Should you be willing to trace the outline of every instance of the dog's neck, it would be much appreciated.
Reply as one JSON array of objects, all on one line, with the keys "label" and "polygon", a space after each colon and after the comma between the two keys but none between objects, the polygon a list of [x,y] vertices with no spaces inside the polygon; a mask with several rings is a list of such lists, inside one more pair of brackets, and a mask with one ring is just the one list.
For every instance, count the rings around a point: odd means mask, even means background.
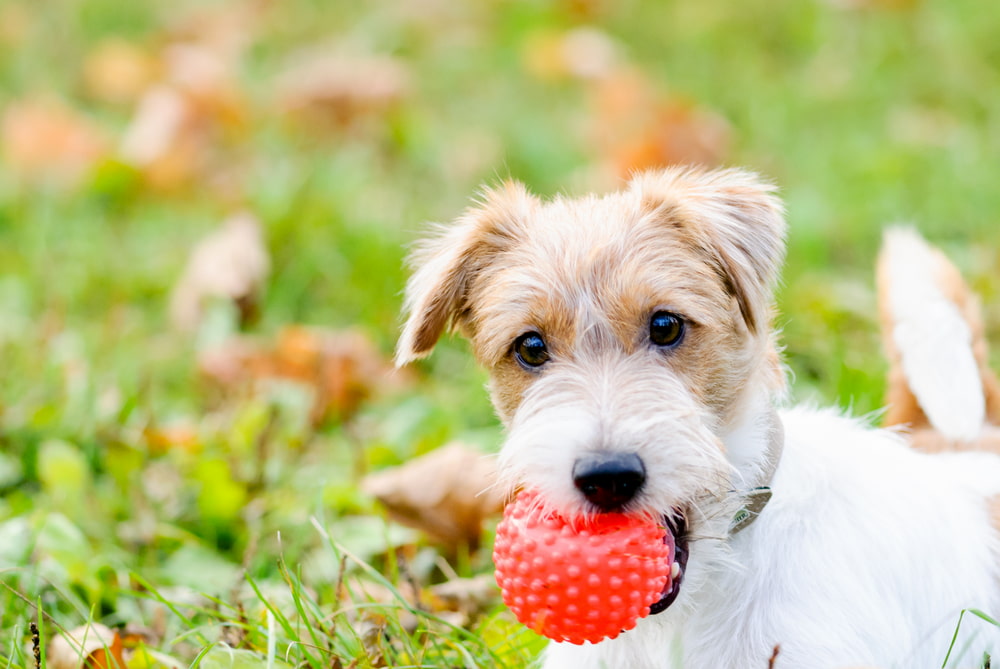
[{"label": "dog's neck", "polygon": [[767,484],[777,465],[783,443],[781,423],[772,399],[766,395],[750,398],[722,435],[727,457],[734,470],[733,484],[739,488],[750,488]]},{"label": "dog's neck", "polygon": [[730,533],[735,534],[753,522],[771,498],[771,482],[779,463],[784,444],[784,433],[783,426],[770,394],[765,392],[760,394],[748,393],[749,398],[723,437],[727,456],[733,468],[732,492],[741,497],[740,508],[733,520]]}]

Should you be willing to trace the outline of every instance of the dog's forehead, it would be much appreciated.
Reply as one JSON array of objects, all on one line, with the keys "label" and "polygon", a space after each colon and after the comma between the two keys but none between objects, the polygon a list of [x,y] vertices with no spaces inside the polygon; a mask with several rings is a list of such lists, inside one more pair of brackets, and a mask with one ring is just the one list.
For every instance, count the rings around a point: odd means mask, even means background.
[{"label": "dog's forehead", "polygon": [[546,255],[554,262],[571,262],[592,257],[595,252],[601,251],[626,250],[635,233],[649,226],[650,213],[643,209],[638,199],[628,193],[615,193],[603,196],[591,196],[580,198],[557,198],[540,206],[524,223],[525,237],[517,241],[523,246],[537,250],[542,260]]},{"label": "dog's forehead", "polygon": [[641,200],[628,192],[605,196],[554,200],[537,208],[521,225],[520,232],[480,275],[470,304],[477,326],[476,344],[484,362],[495,361],[514,336],[533,328],[567,341],[575,340],[582,331],[610,334],[628,346],[654,309],[676,310],[697,323],[718,318],[720,296],[723,292],[720,277],[705,252],[699,250],[685,237],[684,226],[675,225],[643,206]]},{"label": "dog's forehead", "polygon": [[596,298],[611,298],[628,292],[633,298],[663,299],[663,293],[703,292],[716,290],[718,283],[711,256],[692,243],[683,226],[665,220],[661,213],[652,211],[634,194],[626,192],[575,199],[559,198],[543,205],[524,224],[525,234],[514,241],[498,263],[498,270],[513,290],[540,293],[550,298],[565,292],[575,297],[585,293]]}]

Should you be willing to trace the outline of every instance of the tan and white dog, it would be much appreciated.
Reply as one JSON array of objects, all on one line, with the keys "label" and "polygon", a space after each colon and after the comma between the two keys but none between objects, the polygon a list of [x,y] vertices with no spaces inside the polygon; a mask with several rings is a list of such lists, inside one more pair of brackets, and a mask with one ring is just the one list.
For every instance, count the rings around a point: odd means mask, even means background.
[{"label": "tan and white dog", "polygon": [[[647,668],[764,669],[779,645],[775,667],[819,669],[861,664],[912,669],[941,666],[962,608],[1000,612],[1000,534],[989,501],[1000,494],[1000,456],[980,452],[918,453],[896,432],[873,429],[834,410],[782,409],[786,384],[772,324],[772,292],[784,254],[785,222],[775,190],[747,171],[670,169],[639,174],[621,191],[601,197],[538,199],[516,182],[486,191],[480,203],[419,247],[407,293],[408,318],[396,352],[400,364],[428,355],[443,331],[452,326],[470,339],[476,358],[490,371],[492,400],[508,432],[498,462],[503,485],[537,487],[565,515],[618,511],[662,517],[676,544],[680,579],[637,627],[612,640],[593,645],[550,644],[545,660],[547,669]],[[997,643],[997,630],[977,619],[963,623],[958,648],[972,643],[965,667]]]}]

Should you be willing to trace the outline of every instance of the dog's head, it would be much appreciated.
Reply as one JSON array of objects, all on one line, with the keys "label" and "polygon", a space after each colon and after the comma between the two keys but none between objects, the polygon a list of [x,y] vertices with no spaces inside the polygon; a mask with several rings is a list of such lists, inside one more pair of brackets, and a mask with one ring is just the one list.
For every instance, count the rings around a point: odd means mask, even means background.
[{"label": "dog's head", "polygon": [[493,403],[509,431],[500,459],[501,480],[512,490],[518,486],[536,487],[551,504],[566,514],[618,511],[682,517],[695,512],[708,496],[721,494],[761,456],[773,395],[784,387],[772,329],[772,291],[783,255],[785,226],[781,206],[771,187],[745,171],[673,169],[638,174],[624,190],[603,197],[541,201],[515,182],[485,192],[481,202],[418,249],[405,303],[410,314],[396,352],[400,364],[428,355],[443,331],[452,326],[470,339],[477,359],[490,371]]}]

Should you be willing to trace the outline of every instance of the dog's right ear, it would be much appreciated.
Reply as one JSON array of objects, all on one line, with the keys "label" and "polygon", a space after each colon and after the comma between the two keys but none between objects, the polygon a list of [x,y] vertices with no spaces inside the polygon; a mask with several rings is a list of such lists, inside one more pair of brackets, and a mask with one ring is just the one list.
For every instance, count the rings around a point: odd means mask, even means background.
[{"label": "dog's right ear", "polygon": [[419,243],[409,259],[413,272],[406,289],[404,309],[408,316],[396,349],[395,361],[398,367],[428,355],[444,331],[465,325],[468,314],[468,293],[476,277],[493,257],[517,238],[520,230],[537,202],[522,183],[508,181],[498,187],[485,189],[477,206],[473,206],[451,225],[440,227],[437,234]]},{"label": "dog's right ear", "polygon": [[708,170],[676,167],[636,174],[630,182],[631,188],[641,194],[645,206],[676,228],[684,230],[693,246],[709,257],[735,300],[750,332],[763,332],[770,325],[772,294],[784,254],[786,228],[783,205],[775,194],[775,188],[752,173],[737,169]]}]

